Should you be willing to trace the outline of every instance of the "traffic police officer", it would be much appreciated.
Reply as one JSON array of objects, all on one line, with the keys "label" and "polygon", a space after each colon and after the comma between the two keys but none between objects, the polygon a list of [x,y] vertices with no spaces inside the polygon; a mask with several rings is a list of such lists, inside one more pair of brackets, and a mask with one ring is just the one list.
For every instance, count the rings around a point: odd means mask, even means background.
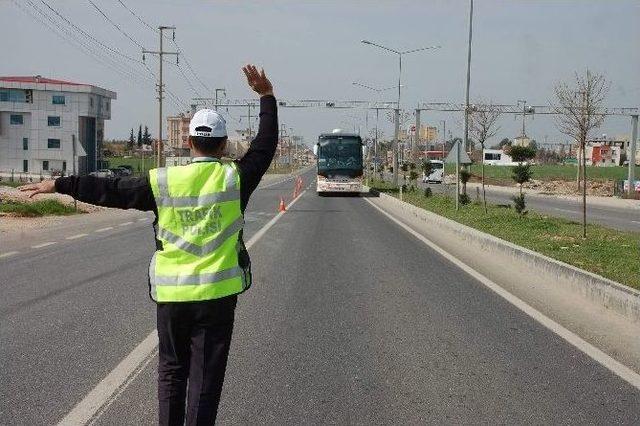
[{"label": "traffic police officer", "polygon": [[243,67],[249,86],[260,95],[260,123],[258,132],[245,155],[239,161],[225,161],[221,159],[226,147],[227,133],[225,121],[216,111],[205,109],[195,113],[190,123],[188,144],[194,156],[190,165],[152,169],[147,177],[100,178],[91,176],[71,176],[22,187],[23,191],[38,193],[57,192],[70,195],[81,201],[109,207],[130,208],[155,212],[156,251],[149,265],[149,284],[151,297],[157,304],[157,325],[159,341],[158,390],[159,408],[159,424],[164,425],[183,425],[186,417],[187,425],[210,425],[215,422],[231,339],[237,295],[251,286],[250,260],[242,238],[244,213],[249,197],[268,168],[276,149],[278,135],[277,108],[271,84],[263,71],[250,64]]}]

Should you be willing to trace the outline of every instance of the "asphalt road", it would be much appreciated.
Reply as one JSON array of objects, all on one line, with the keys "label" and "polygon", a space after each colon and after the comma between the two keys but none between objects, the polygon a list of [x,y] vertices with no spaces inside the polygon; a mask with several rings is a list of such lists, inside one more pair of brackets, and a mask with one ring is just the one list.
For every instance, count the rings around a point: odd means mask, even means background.
[{"label": "asphalt road", "polygon": [[[254,267],[254,287],[240,298],[225,388],[219,414],[220,424],[468,424],[488,423],[583,424],[640,423],[640,392],[490,291],[390,221],[361,198],[321,197],[308,190],[250,250]],[[127,225],[46,246],[15,256],[0,258],[0,285],[5,296],[0,301],[0,321],[2,372],[0,415],[3,424],[53,424],[66,414],[155,328],[155,310],[147,295],[146,268],[154,245],[150,224],[136,220]],[[143,425],[156,423],[155,358],[125,387],[95,421],[102,425]],[[290,192],[292,181],[256,191],[247,211],[247,240],[275,215],[278,197]],[[312,173],[305,174],[305,185],[311,182]]]},{"label": "asphalt road", "polygon": [[[605,206],[598,204],[591,204],[587,201],[587,223],[594,223],[621,230],[640,232],[640,201],[636,208],[622,208],[614,206]],[[578,197],[571,199],[531,193],[525,191],[527,209],[552,216],[565,218],[576,221],[582,221],[582,204]],[[486,186],[487,202],[495,204],[513,204],[512,197],[518,193],[515,188],[510,192],[506,192],[502,189]],[[452,197],[455,191],[455,185],[426,184],[418,181],[419,188],[431,187],[434,192],[441,193],[447,191]],[[477,195],[476,189],[470,186],[467,192],[472,199],[476,199]]]}]

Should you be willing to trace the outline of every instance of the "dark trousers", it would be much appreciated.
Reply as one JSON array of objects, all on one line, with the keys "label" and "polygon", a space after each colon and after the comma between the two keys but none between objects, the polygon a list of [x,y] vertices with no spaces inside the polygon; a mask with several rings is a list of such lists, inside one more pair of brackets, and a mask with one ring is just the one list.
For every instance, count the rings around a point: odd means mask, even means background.
[{"label": "dark trousers", "polygon": [[185,418],[185,399],[189,398],[186,404],[186,425],[214,425],[224,379],[227,360],[231,341],[237,295],[220,299],[199,302],[157,303],[157,325],[159,340],[158,393],[159,405],[159,425],[183,425]]}]

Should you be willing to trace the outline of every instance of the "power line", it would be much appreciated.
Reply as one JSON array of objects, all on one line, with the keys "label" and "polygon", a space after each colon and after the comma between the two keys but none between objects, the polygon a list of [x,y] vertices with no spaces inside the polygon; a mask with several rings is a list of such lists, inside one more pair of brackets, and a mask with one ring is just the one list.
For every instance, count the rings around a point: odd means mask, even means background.
[{"label": "power line", "polygon": [[[197,82],[210,94],[211,90],[202,80],[195,71],[183,50],[180,47],[175,40],[175,37],[171,37],[165,36],[166,38],[171,40],[175,47],[177,52],[181,55],[188,69],[191,73]],[[144,25],[153,31],[157,33],[159,31],[155,28],[146,21],[139,15],[136,13],[121,0],[116,0],[139,21]],[[186,75],[182,73],[185,79],[186,79]],[[190,86],[192,84],[188,83]]]},{"label": "power line", "polygon": [[[135,62],[140,62],[140,61],[125,54],[105,44],[94,37],[89,33],[76,25],[58,11],[51,6],[43,0],[40,0],[43,5],[45,6],[61,19],[69,25],[74,29],[79,32],[84,36],[88,38],[102,47],[130,61]],[[29,1],[30,5],[31,3],[34,8],[36,7]]]},{"label": "power line", "polygon": [[140,22],[144,25],[146,26],[153,31],[157,32],[157,28],[155,28],[150,25],[134,12],[134,11],[124,4],[121,0],[117,0],[120,4],[136,18]]},{"label": "power line", "polygon": [[[36,15],[32,14],[16,1],[14,3],[33,18],[45,26],[64,41],[70,44],[76,43],[74,47],[80,48],[81,51],[111,69],[123,75],[129,79],[135,78],[135,76],[130,70],[126,69],[118,62],[117,62],[111,57],[105,55],[105,58],[114,62],[109,64],[105,59],[100,57],[98,53],[89,45],[85,43],[82,39],[78,39],[66,29],[58,26],[58,23],[49,15],[40,9],[30,0],[28,0],[29,5],[36,11],[50,21],[51,25],[44,21]],[[103,52],[97,51],[100,53],[105,54]],[[66,38],[63,33],[67,35]]]},{"label": "power line", "polygon": [[143,46],[138,42],[134,39],[126,32],[116,23],[103,12],[92,0],[88,0],[88,1],[106,20],[110,23],[121,33],[140,48],[144,50],[144,46]]}]

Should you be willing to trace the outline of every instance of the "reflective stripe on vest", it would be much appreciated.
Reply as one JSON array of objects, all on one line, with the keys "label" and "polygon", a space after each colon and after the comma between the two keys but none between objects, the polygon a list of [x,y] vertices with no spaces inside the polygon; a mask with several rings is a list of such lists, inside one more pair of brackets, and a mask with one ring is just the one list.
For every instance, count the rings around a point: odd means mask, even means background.
[{"label": "reflective stripe on vest", "polygon": [[239,238],[244,222],[240,207],[240,179],[235,163],[207,162],[197,162],[189,165],[155,169],[149,172],[150,182],[158,210],[158,221],[156,227],[156,238],[162,242],[163,247],[154,254],[149,269],[152,299],[161,302],[197,301],[215,299],[242,292],[250,285],[250,271],[243,269],[239,263],[239,251],[245,249]]}]

